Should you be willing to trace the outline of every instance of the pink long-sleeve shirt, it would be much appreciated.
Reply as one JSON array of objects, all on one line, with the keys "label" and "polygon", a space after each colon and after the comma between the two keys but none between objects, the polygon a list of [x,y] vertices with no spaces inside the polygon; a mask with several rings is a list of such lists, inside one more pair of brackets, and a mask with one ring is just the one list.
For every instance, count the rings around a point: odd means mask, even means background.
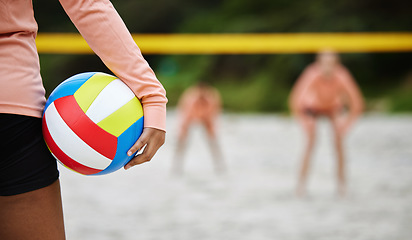
[{"label": "pink long-sleeve shirt", "polygon": [[[121,18],[109,0],[60,0],[61,5],[84,38],[92,49],[102,60],[109,69],[118,77],[127,84],[141,101],[143,106],[145,119],[144,126],[165,130],[167,97],[165,90],[142,55]],[[34,17],[32,0],[0,0],[0,112],[40,117],[45,104],[45,92],[40,74],[39,60],[35,40],[38,28]]]}]

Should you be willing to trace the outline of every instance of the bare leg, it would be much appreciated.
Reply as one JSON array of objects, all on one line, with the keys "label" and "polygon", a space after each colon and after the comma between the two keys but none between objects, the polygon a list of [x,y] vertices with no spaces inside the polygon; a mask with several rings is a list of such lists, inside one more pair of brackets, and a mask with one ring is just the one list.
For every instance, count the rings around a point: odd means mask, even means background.
[{"label": "bare leg", "polygon": [[221,175],[226,172],[226,169],[221,150],[217,140],[216,137],[210,136],[209,136],[208,140],[210,148],[212,152],[213,161],[214,161],[215,170],[216,174]]},{"label": "bare leg", "polygon": [[5,240],[23,240],[27,239],[52,240],[60,240],[65,239],[64,223],[61,198],[59,180],[44,188],[22,194],[11,196],[0,196],[0,239]]},{"label": "bare leg", "polygon": [[338,128],[338,122],[336,117],[332,117],[331,119],[332,123],[332,127],[334,132],[335,142],[335,146],[337,157],[337,181],[338,187],[337,185],[338,194],[342,197],[345,195],[346,191],[346,185],[345,168],[345,164],[343,146],[343,137],[344,137],[341,133]]},{"label": "bare leg", "polygon": [[174,160],[172,168],[172,174],[176,176],[182,175],[183,173],[183,154],[186,148],[187,129],[182,129],[182,131],[179,136],[178,139]]},{"label": "bare leg", "polygon": [[206,119],[203,123],[208,135],[208,142],[211,150],[216,174],[218,175],[222,175],[226,170],[225,163],[224,165],[223,155],[221,151],[221,149],[218,143],[216,131],[216,119]]},{"label": "bare leg", "polygon": [[316,131],[315,133],[316,127],[316,122],[315,124],[316,119],[313,117],[307,117],[304,121],[304,125],[307,136],[307,143],[306,147],[302,161],[298,180],[298,185],[296,190],[296,194],[299,196],[303,196],[306,192],[305,188],[310,165],[310,158],[312,154],[314,146]]}]

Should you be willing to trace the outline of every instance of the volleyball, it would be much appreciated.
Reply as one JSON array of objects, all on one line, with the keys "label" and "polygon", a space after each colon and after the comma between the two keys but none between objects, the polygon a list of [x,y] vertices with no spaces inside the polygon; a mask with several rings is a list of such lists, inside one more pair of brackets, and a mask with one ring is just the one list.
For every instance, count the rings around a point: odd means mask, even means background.
[{"label": "volleyball", "polygon": [[113,172],[124,166],[133,157],[126,154],[140,136],[143,130],[143,110],[140,102],[128,86],[116,77],[108,74],[96,72],[88,72],[75,75],[64,81],[55,88],[47,100],[43,114],[42,125],[44,139],[53,156],[62,164],[68,168],[83,175],[101,175]]}]

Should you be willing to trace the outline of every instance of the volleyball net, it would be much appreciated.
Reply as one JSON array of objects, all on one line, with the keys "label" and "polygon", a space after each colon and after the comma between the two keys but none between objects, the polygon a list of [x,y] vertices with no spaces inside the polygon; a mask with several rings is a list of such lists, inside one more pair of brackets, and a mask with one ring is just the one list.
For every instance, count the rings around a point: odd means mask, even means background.
[{"label": "volleyball net", "polygon": [[[329,48],[342,53],[381,52],[412,52],[412,33],[405,32],[403,33],[295,33],[251,34],[132,34],[135,41],[140,48],[143,54],[253,54],[285,54],[314,53],[325,48]],[[39,53],[56,54],[92,54],[93,52],[80,34],[72,33],[39,33],[36,39],[37,46]]]}]

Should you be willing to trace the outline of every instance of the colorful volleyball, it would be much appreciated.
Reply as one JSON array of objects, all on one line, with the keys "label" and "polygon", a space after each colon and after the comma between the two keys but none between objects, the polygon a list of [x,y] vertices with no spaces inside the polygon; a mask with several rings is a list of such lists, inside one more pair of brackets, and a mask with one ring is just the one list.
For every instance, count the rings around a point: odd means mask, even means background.
[{"label": "colorful volleyball", "polygon": [[126,84],[115,77],[104,73],[94,72],[88,72],[75,75],[69,78],[56,87],[47,100],[43,116],[43,134],[46,143],[51,152],[59,162],[68,168],[84,175],[101,175],[115,171],[124,166],[132,157],[127,156],[127,152],[141,135],[143,128],[143,110],[140,102]]}]

